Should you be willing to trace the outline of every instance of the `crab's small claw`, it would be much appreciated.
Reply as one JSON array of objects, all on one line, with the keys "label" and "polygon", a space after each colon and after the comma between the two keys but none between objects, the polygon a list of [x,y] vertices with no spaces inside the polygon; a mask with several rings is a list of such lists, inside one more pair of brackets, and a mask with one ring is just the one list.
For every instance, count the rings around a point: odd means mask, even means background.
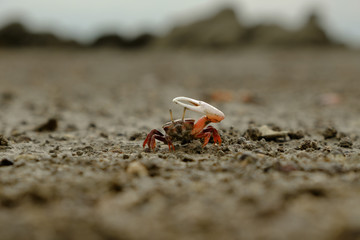
[{"label": "crab's small claw", "polygon": [[209,104],[205,102],[186,97],[177,97],[173,99],[173,102],[182,106],[190,110],[201,113],[206,115],[208,119],[212,122],[218,122],[222,121],[225,117],[224,113],[220,111],[220,110]]}]

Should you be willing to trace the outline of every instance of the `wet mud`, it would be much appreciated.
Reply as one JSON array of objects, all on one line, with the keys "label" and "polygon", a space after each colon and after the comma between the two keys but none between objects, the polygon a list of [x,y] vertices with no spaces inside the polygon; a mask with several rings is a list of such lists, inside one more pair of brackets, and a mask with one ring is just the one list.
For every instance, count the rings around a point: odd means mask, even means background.
[{"label": "wet mud", "polygon": [[[251,50],[212,52],[156,52],[152,51],[126,52],[104,50],[78,51],[0,50],[0,239],[358,239],[360,235],[360,108],[359,101],[360,52],[346,50]],[[210,143],[202,149],[201,139],[190,142],[174,142],[175,151],[169,152],[168,145],[158,142],[154,152],[142,147],[146,134],[155,128],[162,131],[161,126],[170,120],[169,109],[173,110],[174,118],[181,118],[183,109],[170,101],[176,96],[185,96],[206,101],[223,111],[227,117],[220,123],[211,125],[219,130],[222,140],[221,147]],[[196,119],[202,116],[187,110],[187,116]]]}]

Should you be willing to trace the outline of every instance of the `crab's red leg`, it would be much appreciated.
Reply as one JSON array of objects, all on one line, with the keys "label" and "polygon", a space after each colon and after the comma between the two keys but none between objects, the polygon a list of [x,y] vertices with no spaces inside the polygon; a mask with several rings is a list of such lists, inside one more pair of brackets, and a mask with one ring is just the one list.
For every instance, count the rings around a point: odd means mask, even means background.
[{"label": "crab's red leg", "polygon": [[212,133],[212,138],[213,136],[214,143],[218,143],[219,145],[220,146],[222,142],[221,138],[217,130],[211,126],[209,126],[205,129],[203,130],[210,130],[208,131]]},{"label": "crab's red leg", "polygon": [[215,131],[213,133],[213,137],[214,143],[218,143],[219,147],[221,145],[222,141],[220,136],[217,130],[215,129],[214,128]]},{"label": "crab's red leg", "polygon": [[199,133],[196,136],[195,134],[195,138],[204,138],[204,142],[202,146],[204,146],[203,147],[207,145],[209,141],[211,136],[213,137],[214,143],[219,143],[217,144],[221,145],[221,141],[222,142],[219,134],[217,130],[211,126],[208,126],[208,127],[204,129]]},{"label": "crab's red leg", "polygon": [[143,147],[147,146],[145,145],[147,144],[149,148],[153,150],[156,146],[156,141],[154,140],[158,140],[166,144],[168,144],[169,148],[170,151],[172,147],[173,150],[175,150],[175,149],[171,141],[171,140],[166,137],[159,131],[155,129],[153,129],[147,136],[143,143]]},{"label": "crab's red leg", "polygon": [[170,150],[171,152],[171,148],[174,152],[175,150],[175,148],[171,141],[168,141],[169,152]]},{"label": "crab's red leg", "polygon": [[169,142],[166,138],[166,137],[158,135],[153,135],[153,137],[151,139],[151,148],[154,149],[156,144],[155,143],[155,139],[156,139],[163,142],[164,143],[169,145]]},{"label": "crab's red leg", "polygon": [[205,147],[208,143],[211,137],[211,133],[209,132],[203,132],[201,133],[197,135],[196,134],[196,138],[204,138],[204,142],[202,146],[203,147]]},{"label": "crab's red leg", "polygon": [[155,129],[151,130],[149,134],[147,136],[143,143],[143,149],[146,145],[147,143],[150,149],[150,141],[153,135],[158,135],[163,136],[163,134],[159,131]]},{"label": "crab's red leg", "polygon": [[175,150],[175,148],[172,142],[170,137],[168,136],[163,137],[165,138],[164,144],[165,143],[167,143],[169,148],[169,151],[173,150],[174,152]]}]

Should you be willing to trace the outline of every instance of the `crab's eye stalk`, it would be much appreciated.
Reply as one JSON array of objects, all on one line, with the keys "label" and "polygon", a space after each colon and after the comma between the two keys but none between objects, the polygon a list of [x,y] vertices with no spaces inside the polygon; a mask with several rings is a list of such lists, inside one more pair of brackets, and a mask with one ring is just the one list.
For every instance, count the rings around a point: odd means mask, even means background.
[{"label": "crab's eye stalk", "polygon": [[[218,122],[222,121],[225,117],[224,113],[220,111],[220,110],[209,104],[205,102],[193,99],[186,97],[177,97],[173,99],[173,103],[174,102],[186,108],[187,109],[201,113],[206,115],[211,122]],[[189,104],[186,103],[191,103]]]}]

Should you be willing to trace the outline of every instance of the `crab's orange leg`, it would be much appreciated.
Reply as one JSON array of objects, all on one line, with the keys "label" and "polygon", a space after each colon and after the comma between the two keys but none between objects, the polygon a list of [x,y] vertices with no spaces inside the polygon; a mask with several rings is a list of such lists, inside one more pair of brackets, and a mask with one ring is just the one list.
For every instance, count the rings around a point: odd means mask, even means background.
[{"label": "crab's orange leg", "polygon": [[201,133],[197,135],[196,134],[196,138],[204,138],[204,141],[202,147],[205,147],[208,143],[211,137],[211,133],[209,132],[203,132]]},{"label": "crab's orange leg", "polygon": [[218,132],[216,131],[213,132],[213,137],[214,143],[218,143],[219,147],[221,145],[222,141],[220,136]]},{"label": "crab's orange leg", "polygon": [[207,125],[211,122],[208,118],[207,116],[204,116],[200,118],[195,124],[193,129],[191,133],[193,135],[195,135],[201,132],[206,126]]},{"label": "crab's orange leg", "polygon": [[203,147],[207,145],[212,135],[215,145],[217,142],[220,146],[222,141],[219,134],[217,130],[211,126],[208,126],[208,127],[204,129],[199,133],[196,136],[195,134],[195,138],[204,138],[204,142],[202,146]]},{"label": "crab's orange leg", "polygon": [[214,143],[218,143],[219,147],[221,145],[222,141],[220,136],[217,130],[211,126],[208,127],[204,130],[210,130],[208,131],[212,133],[212,138],[213,136]]}]

